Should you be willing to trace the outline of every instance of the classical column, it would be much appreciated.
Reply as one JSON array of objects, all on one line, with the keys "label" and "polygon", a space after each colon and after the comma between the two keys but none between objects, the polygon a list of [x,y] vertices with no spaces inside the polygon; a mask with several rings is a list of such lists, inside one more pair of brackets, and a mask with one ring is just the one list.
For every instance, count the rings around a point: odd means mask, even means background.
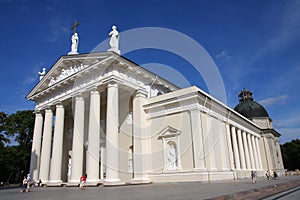
[{"label": "classical column", "polygon": [[62,166],[63,146],[64,124],[64,119],[65,111],[63,105],[59,104],[60,105],[56,105],[56,114],[54,132],[53,141],[52,154],[51,165],[50,182],[55,183],[61,183],[62,181]]},{"label": "classical column", "polygon": [[236,130],[234,126],[232,126],[231,131],[232,136],[233,148],[234,153],[235,167],[238,171],[239,170],[241,169],[240,165],[241,166],[240,164],[239,153],[237,141],[236,134]]},{"label": "classical column", "polygon": [[255,136],[253,135],[252,134],[251,139],[252,145],[254,154],[252,155],[254,155],[254,159],[255,169],[259,169],[258,162],[258,158],[257,151],[254,139]]},{"label": "classical column", "polygon": [[49,181],[50,161],[51,146],[52,136],[52,128],[53,114],[51,109],[49,108],[48,107],[45,111],[45,119],[43,133],[42,149],[41,154],[40,174],[39,176],[43,183],[45,183]]},{"label": "classical column", "polygon": [[84,142],[84,115],[85,111],[84,104],[84,100],[82,96],[76,96],[75,99],[75,105],[74,120],[73,141],[72,147],[71,166],[71,176],[69,182],[72,183],[78,183],[79,180],[82,175],[83,171],[83,162]]},{"label": "classical column", "polygon": [[149,150],[148,137],[148,128],[146,120],[146,115],[144,109],[143,111],[143,106],[145,102],[146,94],[141,91],[136,91],[133,101],[133,162],[133,168],[134,178],[132,179],[132,183],[149,183],[150,181],[147,175],[147,174],[149,170],[149,155],[150,155],[148,151]]},{"label": "classical column", "polygon": [[242,140],[241,131],[239,128],[237,131],[238,140],[239,150],[240,157],[241,167],[242,169],[246,169],[245,157],[244,153],[244,149]]},{"label": "classical column", "polygon": [[247,137],[248,145],[250,154],[251,168],[251,169],[255,169],[254,159],[253,152],[252,144],[251,137],[251,136],[248,132]]},{"label": "classical column", "polygon": [[202,130],[201,123],[202,125],[201,119],[200,110],[191,110],[190,112],[190,116],[192,132],[192,141],[193,149],[194,157],[193,155],[194,163],[194,168],[197,169],[202,170],[206,170],[204,158],[204,153],[202,135],[203,135]]},{"label": "classical column", "polygon": [[247,140],[246,136],[246,132],[243,131],[242,134],[244,146],[245,151],[245,155],[246,159],[245,158],[246,162],[246,165],[247,169],[251,169],[250,157],[249,152]]},{"label": "classical column", "polygon": [[32,146],[31,156],[30,169],[30,173],[34,182],[39,180],[39,171],[40,163],[41,145],[42,137],[43,119],[43,115],[38,111],[36,111],[35,114],[35,120],[33,137]]},{"label": "classical column", "polygon": [[103,184],[110,185],[120,184],[119,173],[119,147],[118,140],[119,118],[119,107],[118,103],[119,99],[118,90],[118,84],[116,83],[109,83],[107,87],[107,102],[106,135],[106,178]]},{"label": "classical column", "polygon": [[104,145],[101,141],[100,146],[100,180],[103,180],[104,178],[104,163],[105,159],[104,158],[105,154],[105,150]]},{"label": "classical column", "polygon": [[235,169],[234,164],[233,154],[232,147],[230,132],[230,128],[229,124],[226,124],[226,138],[227,142],[228,150],[229,157],[230,169],[233,170]]},{"label": "classical column", "polygon": [[256,145],[258,154],[258,157],[259,169],[263,169],[262,165],[261,154],[261,153],[259,145],[258,137],[256,137],[255,140]]},{"label": "classical column", "polygon": [[98,91],[94,90],[90,92],[90,102],[89,119],[88,140],[88,151],[86,160],[87,164],[86,168],[87,176],[87,182],[92,182],[96,183],[100,181],[99,178],[99,167],[100,135],[100,95]]}]

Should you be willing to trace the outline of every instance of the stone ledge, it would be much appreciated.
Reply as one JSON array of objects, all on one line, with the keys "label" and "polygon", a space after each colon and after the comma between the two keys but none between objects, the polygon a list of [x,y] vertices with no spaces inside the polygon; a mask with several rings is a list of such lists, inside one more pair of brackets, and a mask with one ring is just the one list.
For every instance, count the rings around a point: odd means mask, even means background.
[{"label": "stone ledge", "polygon": [[291,181],[283,183],[276,184],[274,185],[266,186],[259,188],[239,192],[228,195],[224,195],[208,199],[206,200],[228,200],[232,199],[239,200],[256,200],[264,198],[281,192],[300,186],[300,180],[295,180],[297,181]]}]

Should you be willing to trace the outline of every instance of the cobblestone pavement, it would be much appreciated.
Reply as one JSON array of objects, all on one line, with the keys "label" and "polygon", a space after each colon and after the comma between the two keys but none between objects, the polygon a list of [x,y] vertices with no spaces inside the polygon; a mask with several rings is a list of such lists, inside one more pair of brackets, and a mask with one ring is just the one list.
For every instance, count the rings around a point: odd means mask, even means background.
[{"label": "cobblestone pavement", "polygon": [[252,184],[250,179],[246,179],[235,181],[226,181],[211,183],[201,183],[197,182],[181,183],[159,183],[144,185],[131,185],[115,187],[89,187],[84,190],[81,190],[76,187],[36,187],[31,189],[31,192],[27,193],[19,193],[20,188],[2,189],[0,191],[0,200],[6,200],[10,199],[17,200],[37,200],[41,199],[50,200],[71,200],[96,199],[107,200],[105,199],[114,200],[132,200],[139,199],[143,200],[158,199],[168,200],[179,199],[205,199],[223,196],[244,191],[247,191],[268,186],[300,180],[300,176],[289,176],[287,177],[281,177],[280,180],[272,180],[258,179],[257,184]]}]

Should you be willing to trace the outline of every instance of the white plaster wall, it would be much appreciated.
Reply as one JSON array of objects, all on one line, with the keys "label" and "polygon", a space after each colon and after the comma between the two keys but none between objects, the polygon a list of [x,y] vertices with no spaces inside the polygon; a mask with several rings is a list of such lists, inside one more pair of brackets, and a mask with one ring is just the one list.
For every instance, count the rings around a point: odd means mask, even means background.
[{"label": "white plaster wall", "polygon": [[151,143],[151,173],[162,173],[164,166],[164,158],[163,143],[162,139],[158,139],[158,133],[166,127],[169,126],[181,131],[183,132],[178,136],[179,140],[178,148],[181,164],[181,170],[184,171],[193,169],[192,157],[191,130],[189,116],[187,112],[179,113],[151,119],[150,125]]}]

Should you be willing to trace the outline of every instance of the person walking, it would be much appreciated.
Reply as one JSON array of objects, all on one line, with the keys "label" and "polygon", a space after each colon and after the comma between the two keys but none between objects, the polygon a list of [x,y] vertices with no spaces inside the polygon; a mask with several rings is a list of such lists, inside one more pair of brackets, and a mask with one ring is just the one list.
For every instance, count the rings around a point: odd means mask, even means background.
[{"label": "person walking", "polygon": [[26,177],[27,181],[27,185],[26,192],[30,192],[30,187],[31,179],[30,174],[27,174],[27,179]]},{"label": "person walking", "polygon": [[252,170],[251,173],[252,182],[253,184],[256,183],[256,172]]},{"label": "person walking", "polygon": [[80,189],[84,189],[87,175],[82,175],[80,178]]},{"label": "person walking", "polygon": [[266,171],[266,176],[268,181],[270,178],[270,176],[269,171]]},{"label": "person walking", "polygon": [[24,178],[22,182],[21,189],[20,193],[22,193],[26,191],[27,185],[27,178],[25,175]]}]

